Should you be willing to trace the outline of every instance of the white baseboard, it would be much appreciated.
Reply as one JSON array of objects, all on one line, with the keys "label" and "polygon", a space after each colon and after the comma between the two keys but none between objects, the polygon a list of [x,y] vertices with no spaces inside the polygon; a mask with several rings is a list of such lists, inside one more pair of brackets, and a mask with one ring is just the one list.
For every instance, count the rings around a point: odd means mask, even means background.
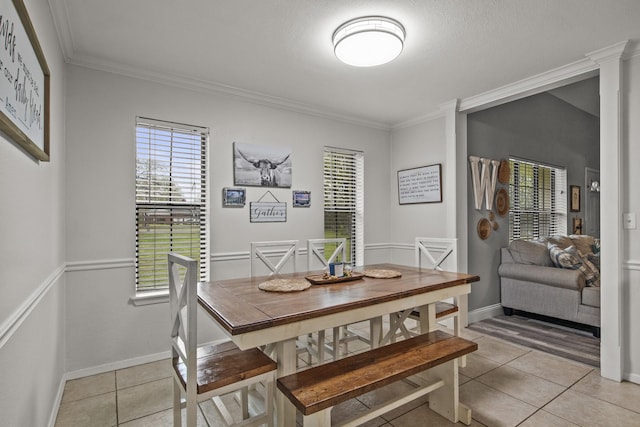
[{"label": "white baseboard", "polygon": [[636,384],[640,384],[640,374],[626,373],[623,375],[623,379],[627,381],[632,382]]},{"label": "white baseboard", "polygon": [[468,312],[468,322],[472,323],[497,316],[503,313],[501,304],[496,304],[484,307]]},{"label": "white baseboard", "polygon": [[[171,356],[171,350],[142,356],[115,362],[68,372],[65,375],[65,381],[71,380],[88,376],[100,374],[111,371],[129,368],[135,366],[170,358]],[[228,341],[227,337],[222,339],[205,343],[199,343],[199,346],[212,345],[218,344],[222,342]]]},{"label": "white baseboard", "polygon": [[64,373],[60,381],[54,402],[53,409],[50,415],[50,418],[48,423],[48,427],[55,427],[56,421],[63,395],[66,382],[68,378],[66,373]]},{"label": "white baseboard", "polygon": [[105,364],[73,371],[67,372],[66,376],[66,380],[71,380],[88,376],[100,374],[111,371],[128,368],[134,366],[154,362],[160,360],[170,358],[170,351],[165,351],[163,352],[137,357],[120,361]]}]

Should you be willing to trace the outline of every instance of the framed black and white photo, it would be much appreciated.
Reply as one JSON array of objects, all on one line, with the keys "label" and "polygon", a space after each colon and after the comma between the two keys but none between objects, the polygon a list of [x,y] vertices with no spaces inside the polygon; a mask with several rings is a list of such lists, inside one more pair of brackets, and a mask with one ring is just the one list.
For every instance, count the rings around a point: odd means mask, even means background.
[{"label": "framed black and white photo", "polygon": [[292,192],[293,196],[293,207],[310,207],[310,191],[295,191],[295,190]]},{"label": "framed black and white photo", "polygon": [[286,147],[275,147],[234,142],[234,185],[241,186],[273,187],[282,188],[290,188],[292,180],[292,172],[291,149]]},{"label": "framed black and white photo", "polygon": [[402,170],[398,170],[398,190],[399,204],[435,203],[442,202],[441,169],[441,164],[435,164],[426,166]]},{"label": "framed black and white photo", "polygon": [[244,207],[246,199],[246,192],[244,188],[236,188],[224,187],[223,190],[223,207]]}]

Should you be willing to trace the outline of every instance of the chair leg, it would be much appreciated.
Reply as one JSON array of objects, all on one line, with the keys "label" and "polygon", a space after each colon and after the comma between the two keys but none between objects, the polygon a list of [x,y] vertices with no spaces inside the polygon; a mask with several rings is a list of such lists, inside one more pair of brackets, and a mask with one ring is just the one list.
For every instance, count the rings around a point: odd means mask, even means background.
[{"label": "chair leg", "polygon": [[[321,330],[317,332],[317,347],[318,359],[318,363],[322,364],[325,360],[325,330]],[[309,355],[309,364],[311,365],[312,360],[311,352]]]},{"label": "chair leg", "polygon": [[173,427],[182,427],[181,407],[182,409],[181,396],[181,389],[174,378],[173,385]]},{"label": "chair leg", "polygon": [[240,392],[240,396],[242,415],[243,419],[248,419],[249,417],[248,393],[248,389],[247,387],[243,387]]},{"label": "chair leg", "polygon": [[190,396],[187,392],[187,403],[186,407],[187,415],[187,427],[197,427],[197,422],[198,404],[196,395]]}]

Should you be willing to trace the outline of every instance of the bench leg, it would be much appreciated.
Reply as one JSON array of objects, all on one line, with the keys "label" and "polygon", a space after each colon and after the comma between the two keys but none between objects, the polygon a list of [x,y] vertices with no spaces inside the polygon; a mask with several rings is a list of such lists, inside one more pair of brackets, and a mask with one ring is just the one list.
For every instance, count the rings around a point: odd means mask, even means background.
[{"label": "bench leg", "polygon": [[459,403],[458,366],[459,360],[455,359],[439,365],[430,369],[427,374],[430,379],[440,379],[444,381],[444,385],[440,388],[434,391],[429,394],[429,408],[454,423],[461,421],[468,425],[471,421],[471,412],[469,408]]},{"label": "bench leg", "polygon": [[307,416],[303,416],[303,427],[331,427],[331,408],[328,408]]}]

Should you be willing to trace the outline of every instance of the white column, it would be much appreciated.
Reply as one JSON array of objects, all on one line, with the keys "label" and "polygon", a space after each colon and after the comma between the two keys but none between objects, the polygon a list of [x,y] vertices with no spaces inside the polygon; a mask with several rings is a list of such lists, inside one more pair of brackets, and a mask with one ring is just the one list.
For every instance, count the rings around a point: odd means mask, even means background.
[{"label": "white column", "polygon": [[458,238],[458,271],[467,272],[467,247],[466,240],[467,236],[466,169],[466,121],[461,119],[462,115],[459,111],[459,99],[454,99],[440,105],[439,109],[445,114],[445,139],[446,146],[444,171],[443,200],[446,204],[446,238]]},{"label": "white column", "polygon": [[622,277],[622,199],[621,195],[622,183],[621,159],[622,147],[621,112],[622,72],[622,57],[627,41],[586,55],[599,65],[600,71],[600,138],[601,202],[601,326],[602,330],[601,347],[601,376],[614,380],[621,381],[623,372],[622,359],[622,306],[621,301]]}]

